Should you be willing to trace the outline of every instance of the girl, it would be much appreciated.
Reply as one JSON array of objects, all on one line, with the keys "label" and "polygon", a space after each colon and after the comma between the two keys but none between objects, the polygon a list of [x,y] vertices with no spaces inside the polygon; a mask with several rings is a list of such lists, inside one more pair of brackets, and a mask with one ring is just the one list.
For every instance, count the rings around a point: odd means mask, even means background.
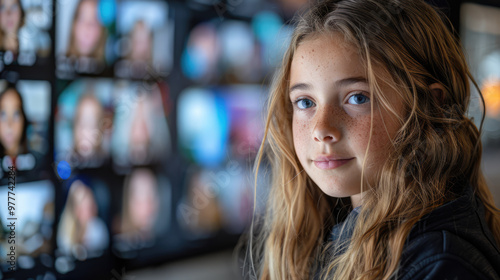
[{"label": "girl", "polygon": [[68,50],[66,56],[71,57],[86,57],[95,59],[99,61],[104,61],[105,46],[107,35],[105,27],[101,23],[98,17],[98,0],[81,0],[78,4],[73,19]]},{"label": "girl", "polygon": [[26,135],[27,123],[26,116],[24,111],[23,100],[21,95],[15,88],[14,86],[8,86],[0,95],[0,156],[9,155],[14,163],[17,156],[28,151],[27,146],[27,139]]},{"label": "girl", "polygon": [[92,190],[89,185],[81,180],[77,179],[70,186],[66,204],[60,218],[60,222],[57,235],[57,242],[60,252],[66,255],[72,255],[77,259],[84,260],[88,257],[92,257],[99,256],[107,247],[109,242],[107,228],[104,222],[98,215],[98,211],[96,199]]},{"label": "girl", "polygon": [[480,168],[482,150],[480,132],[466,114],[470,99],[470,81],[477,86],[469,71],[460,45],[441,20],[440,14],[422,0],[405,1],[391,0],[327,0],[314,5],[299,19],[289,47],[273,83],[269,101],[265,133],[255,166],[257,176],[262,159],[265,155],[272,167],[272,178],[266,212],[252,221],[247,252],[248,276],[254,279],[500,279],[500,211],[495,205]]},{"label": "girl", "polygon": [[18,53],[19,47],[18,33],[20,28],[24,25],[24,12],[21,4],[19,0],[0,0],[0,50],[10,51],[16,54]]},{"label": "girl", "polygon": [[75,156],[79,159],[81,166],[92,167],[97,167],[103,164],[106,156],[106,152],[104,148],[103,140],[106,128],[104,127],[105,115],[104,109],[101,103],[91,91],[81,96],[77,105],[74,120],[73,136],[74,140],[74,150]]}]

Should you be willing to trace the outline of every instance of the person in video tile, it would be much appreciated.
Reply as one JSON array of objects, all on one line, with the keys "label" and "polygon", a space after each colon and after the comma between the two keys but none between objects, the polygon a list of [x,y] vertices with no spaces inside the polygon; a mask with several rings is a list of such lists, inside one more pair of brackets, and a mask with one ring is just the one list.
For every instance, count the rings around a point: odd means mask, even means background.
[{"label": "person in video tile", "polygon": [[14,53],[18,53],[19,47],[18,32],[24,21],[24,12],[20,3],[19,0],[0,0],[0,43],[0,50],[10,51]]},{"label": "person in video tile", "polygon": [[74,151],[76,155],[90,167],[99,165],[102,163],[104,156],[102,149],[103,128],[101,124],[104,118],[104,110],[102,105],[96,97],[92,94],[86,94],[81,97],[77,106],[74,121]]},{"label": "person in video tile", "polygon": [[103,250],[107,248],[109,242],[108,235],[108,231],[106,226],[102,219],[98,217],[98,210],[95,198],[92,189],[80,180],[75,180],[70,187],[67,201],[60,220],[57,237],[57,244],[62,253],[74,256],[76,259],[83,260],[87,258],[99,256]]},{"label": "person in video tile", "polygon": [[138,98],[135,105],[135,110],[132,115],[133,117],[131,124],[129,138],[130,136],[129,154],[130,158],[130,162],[136,165],[146,164],[158,159],[157,155],[162,153],[167,150],[166,142],[161,143],[157,140],[169,141],[169,137],[168,130],[164,117],[163,107],[161,105],[161,98],[158,93],[145,91],[144,89],[138,88],[138,96],[143,96]]},{"label": "person in video tile", "polygon": [[107,35],[104,27],[101,23],[98,17],[98,0],[81,0],[77,6],[73,20],[67,56],[70,57],[84,57],[91,58],[102,61],[104,58],[105,44]]},{"label": "person in video tile", "polygon": [[126,235],[133,236],[137,236],[143,239],[149,239],[153,237],[152,235],[155,222],[158,213],[159,205],[158,182],[155,175],[150,169],[144,168],[137,168],[132,171],[126,179],[125,183],[123,199],[123,212],[121,228],[121,232]]},{"label": "person in video tile", "polygon": [[19,154],[27,152],[26,129],[26,116],[24,111],[22,98],[19,92],[13,87],[7,87],[0,95],[0,152],[2,156],[7,155],[11,157],[15,164],[15,159]]},{"label": "person in video tile", "polygon": [[143,62],[151,64],[152,60],[152,54],[153,34],[149,26],[144,22],[144,21],[140,20],[135,23],[133,28],[129,35],[130,45],[130,51],[128,59],[134,62]]}]

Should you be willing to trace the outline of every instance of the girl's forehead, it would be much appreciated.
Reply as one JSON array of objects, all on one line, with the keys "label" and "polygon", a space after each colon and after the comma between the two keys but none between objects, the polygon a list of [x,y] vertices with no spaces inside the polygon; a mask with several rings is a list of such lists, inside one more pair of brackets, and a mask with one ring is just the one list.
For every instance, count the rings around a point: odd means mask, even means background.
[{"label": "girl's forehead", "polygon": [[337,37],[323,36],[317,36],[305,39],[297,48],[293,56],[291,66],[291,79],[305,79],[319,77],[317,76],[329,77],[349,75],[362,76],[366,76],[365,65],[356,51],[355,51]]}]

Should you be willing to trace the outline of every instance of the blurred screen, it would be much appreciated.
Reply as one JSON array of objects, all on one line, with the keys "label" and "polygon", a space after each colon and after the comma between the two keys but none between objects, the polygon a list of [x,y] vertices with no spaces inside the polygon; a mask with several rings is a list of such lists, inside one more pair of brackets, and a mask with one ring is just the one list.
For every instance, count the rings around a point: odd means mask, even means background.
[{"label": "blurred screen", "polygon": [[167,161],[172,150],[169,116],[172,105],[170,100],[168,86],[165,82],[153,83],[143,81],[115,80],[103,78],[84,78],[71,81],[61,82],[61,92],[58,97],[54,129],[55,133],[54,150],[56,162],[66,164],[57,170],[61,182],[65,200],[58,228],[56,269],[60,274],[77,273],[78,267],[93,259],[105,258],[109,249],[118,257],[125,259],[133,259],[141,251],[153,248],[169,229],[172,204],[172,187],[167,171]]},{"label": "blurred screen", "polygon": [[479,128],[483,113],[486,112],[481,135],[483,147],[483,154],[481,167],[489,187],[495,199],[496,205],[500,205],[500,174],[497,169],[500,164],[500,26],[497,19],[500,18],[500,7],[489,6],[472,3],[465,3],[461,5],[461,37],[467,56],[467,60],[470,70],[478,85],[484,99],[484,108],[476,88],[471,85],[471,103],[469,107],[469,113]]},{"label": "blurred screen", "polygon": [[[463,28],[462,33],[463,43],[468,55],[468,62],[475,78],[478,83],[484,98],[486,109],[486,118],[484,124],[484,129],[483,140],[486,145],[495,143],[500,144],[500,42],[500,28],[493,17],[484,17],[480,15],[484,14],[494,16],[500,16],[500,8],[479,5],[477,4],[470,3],[462,5],[463,12],[462,17]],[[471,107],[476,120],[480,120],[480,115],[482,111],[480,101],[478,97],[476,89],[472,88],[473,95]]]},{"label": "blurred screen", "polygon": [[263,128],[262,129],[261,109],[263,105],[264,89],[256,85],[243,85],[212,88],[189,88],[182,92],[179,97],[177,122],[179,143],[182,154],[190,163],[183,188],[185,193],[177,207],[177,220],[184,229],[192,234],[193,238],[205,238],[213,235],[222,230],[232,233],[241,233],[244,227],[248,225],[253,207],[253,183],[251,171],[251,165],[260,144]]},{"label": "blurred screen", "polygon": [[268,11],[256,14],[251,22],[238,20],[226,20],[222,21],[216,20],[206,21],[195,24],[187,37],[186,44],[181,57],[181,63],[183,74],[197,84],[233,84],[262,83],[269,77],[280,63],[291,37],[292,28],[284,25],[282,19],[275,13]]},{"label": "blurred screen", "polygon": [[128,173],[133,166],[158,164],[165,165],[167,159],[171,152],[171,134],[167,117],[169,113],[168,108],[171,103],[168,94],[168,86],[164,83],[157,83],[135,82],[122,80],[116,83],[115,90],[115,113],[114,117],[111,150],[115,172],[122,174]]},{"label": "blurred screen", "polygon": [[31,66],[37,64],[43,65],[49,63],[48,58],[51,52],[52,45],[52,41],[49,34],[52,27],[52,0],[40,0],[36,1],[24,0],[0,0],[0,57],[2,62],[0,65],[0,70],[3,70],[3,65],[14,65]]},{"label": "blurred screen", "polygon": [[56,270],[60,273],[67,273],[75,268],[75,262],[100,257],[109,249],[109,214],[110,202],[109,185],[99,178],[78,171],[63,183],[63,194],[65,198],[64,206],[59,218],[59,223],[57,227],[56,252]]},{"label": "blurred screen", "polygon": [[65,88],[58,98],[55,131],[55,158],[57,162],[64,160],[70,164],[73,168],[96,168],[110,163],[110,147],[113,112],[113,81],[106,79],[81,79],[73,82]]},{"label": "blurred screen", "polygon": [[119,60],[115,65],[115,72],[116,76],[126,78],[145,79],[165,77],[170,70],[173,62],[173,24],[168,16],[169,12],[167,3],[162,1],[144,1],[122,1],[118,7],[117,30],[120,36],[118,57],[119,55]]},{"label": "blurred screen", "polygon": [[[18,233],[20,241],[18,265],[24,271],[14,274],[16,278],[45,279],[112,279],[120,268],[132,269],[185,255],[232,245],[251,221],[254,182],[252,164],[262,139],[262,110],[267,91],[267,83],[278,66],[291,36],[291,29],[276,11],[263,11],[260,0],[243,4],[218,15],[218,6],[208,1],[124,0],[0,0],[0,164],[0,199],[6,200],[9,166],[16,165],[18,196],[33,205],[20,204]],[[7,232],[6,208],[0,211],[2,233],[0,237],[1,269],[5,268]],[[52,272],[47,278],[39,278],[41,272]]]},{"label": "blurred screen", "polygon": [[2,166],[0,173],[0,178],[4,178],[9,166],[16,166],[17,177],[23,177],[36,180],[43,176],[38,171],[47,167],[49,152],[48,134],[51,105],[51,87],[49,82],[43,81],[35,81],[21,80],[14,84],[10,84],[3,80],[0,83],[0,154]]},{"label": "blurred screen", "polygon": [[165,109],[168,104],[167,88],[166,84],[151,84],[142,82],[122,81],[115,82],[108,79],[82,79],[71,82],[59,96],[58,101],[55,130],[55,155],[57,161],[66,161],[74,168],[95,168],[113,165],[115,173],[126,174],[132,166],[160,163],[164,162],[171,150],[170,130]]},{"label": "blurred screen", "polygon": [[[0,208],[0,259],[1,263],[0,267],[4,272],[8,272],[7,255],[11,251],[10,247],[15,245],[15,253],[17,260],[17,269],[32,269],[36,264],[41,263],[47,269],[53,265],[53,259],[51,256],[53,250],[51,241],[53,237],[53,225],[55,213],[55,204],[54,206],[55,190],[53,184],[49,181],[34,181],[36,182],[10,184],[0,186],[0,198],[3,207]],[[8,195],[16,200],[8,200],[15,202],[15,209],[13,213],[8,209],[7,205]],[[11,190],[9,187],[16,186]],[[10,237],[15,235],[15,239]],[[12,192],[15,194],[8,194]]]},{"label": "blurred screen", "polygon": [[115,37],[115,22],[116,4],[114,0],[67,0],[63,1],[57,1],[57,18],[58,24],[56,27],[56,56],[57,76],[60,78],[73,78],[75,73],[94,74],[103,74],[115,60],[114,49]]},{"label": "blurred screen", "polygon": [[116,255],[123,258],[137,258],[139,250],[153,247],[158,241],[158,239],[165,238],[165,234],[170,226],[170,209],[172,204],[171,200],[172,192],[171,185],[168,179],[165,175],[151,167],[135,167],[126,177],[122,188],[121,203],[120,211],[114,216],[114,229],[113,250]]}]

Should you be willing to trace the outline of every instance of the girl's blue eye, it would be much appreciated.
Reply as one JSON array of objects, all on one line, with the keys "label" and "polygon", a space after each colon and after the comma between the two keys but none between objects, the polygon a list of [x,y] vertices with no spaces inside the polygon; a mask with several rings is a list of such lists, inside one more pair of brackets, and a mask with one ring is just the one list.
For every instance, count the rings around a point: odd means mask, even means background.
[{"label": "girl's blue eye", "polygon": [[356,94],[355,94],[350,97],[349,96],[348,102],[351,104],[356,105],[360,105],[368,102],[370,99],[366,96],[360,93]]},{"label": "girl's blue eye", "polygon": [[297,104],[297,105],[299,109],[306,109],[311,107],[315,104],[310,99],[304,98],[305,99],[300,99],[294,102]]}]

